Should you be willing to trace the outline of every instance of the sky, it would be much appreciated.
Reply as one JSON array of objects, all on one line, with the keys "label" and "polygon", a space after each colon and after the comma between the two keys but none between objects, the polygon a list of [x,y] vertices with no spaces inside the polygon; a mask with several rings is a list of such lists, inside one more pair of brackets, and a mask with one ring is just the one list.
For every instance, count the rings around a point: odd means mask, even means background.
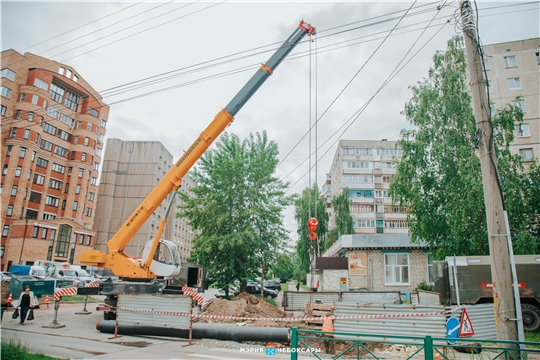
[{"label": "sky", "polygon": [[[255,72],[294,31],[302,19],[317,28],[317,35],[300,43],[240,111],[227,131],[244,139],[251,133],[264,132],[279,145],[280,163],[275,176],[290,183],[288,194],[298,193],[315,183],[322,185],[330,168],[339,140],[399,140],[400,130],[412,128],[401,113],[412,94],[410,87],[427,77],[432,58],[436,51],[445,51],[448,39],[460,33],[458,1],[411,2],[363,1],[271,1],[261,2],[239,1],[129,1],[107,2],[58,1],[54,2],[1,1],[1,48],[36,54],[70,66],[97,91],[111,108],[105,138],[116,138],[126,141],[160,141],[177,160],[220,110],[224,108]],[[516,1],[510,2],[478,1],[478,30],[483,45],[540,37],[540,1]],[[284,213],[284,225],[295,241],[297,224],[294,219],[294,210],[291,206]]]}]

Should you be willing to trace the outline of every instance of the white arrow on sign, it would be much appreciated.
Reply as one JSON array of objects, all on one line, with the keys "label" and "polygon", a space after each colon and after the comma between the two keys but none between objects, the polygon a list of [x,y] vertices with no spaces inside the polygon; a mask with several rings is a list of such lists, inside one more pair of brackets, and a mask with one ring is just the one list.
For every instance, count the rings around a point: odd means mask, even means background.
[{"label": "white arrow on sign", "polygon": [[447,334],[449,337],[452,333],[460,328],[460,324],[459,323],[456,327],[450,330],[449,329]]}]

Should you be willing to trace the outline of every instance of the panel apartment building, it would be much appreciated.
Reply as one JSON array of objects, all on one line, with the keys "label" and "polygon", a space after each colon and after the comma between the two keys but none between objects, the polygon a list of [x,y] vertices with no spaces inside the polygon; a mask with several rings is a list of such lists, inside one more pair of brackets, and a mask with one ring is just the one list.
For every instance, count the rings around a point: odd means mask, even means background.
[{"label": "panel apartment building", "polygon": [[[402,156],[402,151],[395,148],[397,142],[382,140],[340,140],[327,179],[325,193],[327,204],[331,204],[331,199],[342,194],[344,188],[348,188],[348,194],[351,201],[350,209],[356,234],[407,234],[406,209],[399,206],[392,206],[392,200],[388,195],[390,176],[395,173],[395,168],[392,162],[394,157]],[[331,221],[329,228],[333,228],[334,220],[333,209],[329,207]]]},{"label": "panel apartment building", "polygon": [[[493,111],[505,106],[510,103],[520,107],[524,113],[523,125],[516,125],[516,137],[510,148],[514,154],[519,154],[526,165],[534,159],[538,159],[540,152],[540,38],[529,39],[488,45],[484,46],[486,71],[489,85],[488,89]],[[520,100],[515,100],[516,96],[521,96]]]},{"label": "panel apartment building", "polygon": [[[100,182],[95,228],[97,235],[97,249],[107,251],[106,242],[113,237],[127,219],[170,169],[174,163],[174,159],[168,150],[159,141],[123,141],[119,139],[107,139]],[[192,240],[195,235],[186,218],[175,218],[176,207],[182,202],[176,195],[161,238],[176,242],[179,247],[181,257],[184,262],[189,258],[191,252]],[[155,237],[161,220],[165,215],[170,198],[171,194],[157,208],[150,218],[130,241],[126,246],[125,252],[135,258],[141,257],[145,244]],[[189,194],[194,183],[187,174],[182,180],[182,184],[178,191]]]},{"label": "panel apartment building", "polygon": [[1,193],[2,208],[0,216],[2,224],[1,251],[1,269],[6,270],[13,264],[32,264],[36,260],[50,260],[77,264],[80,253],[92,248],[95,241],[93,227],[98,189],[97,178],[110,107],[103,103],[102,98],[76,70],[67,65],[28,53],[23,55],[13,50],[2,51],[1,87],[1,115],[2,127],[1,160],[2,164]]}]

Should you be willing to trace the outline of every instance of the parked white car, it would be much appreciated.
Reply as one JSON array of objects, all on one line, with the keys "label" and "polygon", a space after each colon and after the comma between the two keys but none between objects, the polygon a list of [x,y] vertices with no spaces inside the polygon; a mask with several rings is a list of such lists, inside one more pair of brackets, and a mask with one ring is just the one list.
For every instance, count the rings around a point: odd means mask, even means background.
[{"label": "parked white car", "polygon": [[13,276],[13,274],[9,272],[1,272],[1,281],[4,282],[10,282],[10,281]]}]

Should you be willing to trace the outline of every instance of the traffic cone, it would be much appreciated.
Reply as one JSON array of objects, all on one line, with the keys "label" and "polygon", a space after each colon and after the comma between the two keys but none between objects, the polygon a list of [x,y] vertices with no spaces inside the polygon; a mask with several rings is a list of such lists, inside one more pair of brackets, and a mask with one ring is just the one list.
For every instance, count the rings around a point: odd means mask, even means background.
[{"label": "traffic cone", "polygon": [[49,304],[51,304],[51,302],[50,302],[48,294],[47,293],[44,301],[44,302],[42,303],[47,305],[47,309],[49,308]]},{"label": "traffic cone", "polygon": [[11,305],[13,300],[12,295],[12,293],[10,293],[7,300],[8,305]]},{"label": "traffic cone", "polygon": [[[328,317],[327,318],[324,314],[323,317],[323,319],[322,332],[334,332],[334,328],[332,318]],[[332,337],[335,335],[331,334],[328,336]]]}]

